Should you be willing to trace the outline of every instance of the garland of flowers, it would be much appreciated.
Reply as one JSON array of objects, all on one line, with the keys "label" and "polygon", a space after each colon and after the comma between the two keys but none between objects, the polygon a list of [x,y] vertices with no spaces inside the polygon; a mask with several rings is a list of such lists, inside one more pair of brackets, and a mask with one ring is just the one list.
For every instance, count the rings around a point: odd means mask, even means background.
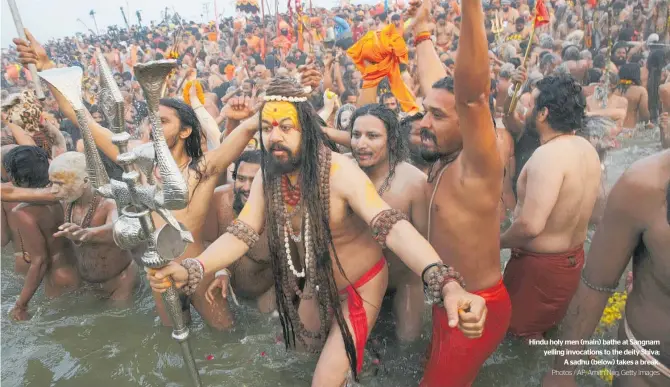
[{"label": "garland of flowers", "polygon": [[[599,324],[596,329],[596,333],[603,334],[618,323],[618,321],[622,319],[628,294],[625,290],[621,292],[616,292],[610,297],[601,317]],[[603,367],[598,374],[600,378],[609,384],[612,384],[613,380],[613,375],[609,369]]]},{"label": "garland of flowers", "polygon": [[205,104],[205,98],[203,88],[199,80],[195,80],[193,81],[187,81],[183,88],[183,97],[186,104],[191,105],[190,96],[190,90],[193,85],[195,85],[197,97],[201,104]]}]

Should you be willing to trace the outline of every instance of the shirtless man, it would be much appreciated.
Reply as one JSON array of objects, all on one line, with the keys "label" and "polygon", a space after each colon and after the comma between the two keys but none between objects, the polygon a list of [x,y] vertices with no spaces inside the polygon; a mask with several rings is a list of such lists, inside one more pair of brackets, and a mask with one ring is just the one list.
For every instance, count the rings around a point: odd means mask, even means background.
[{"label": "shirtless man", "polygon": [[[486,298],[489,318],[481,340],[471,341],[447,326],[445,314],[440,308],[433,308],[433,332],[431,350],[421,386],[427,387],[446,386],[466,386],[473,382],[481,366],[504,338],[511,314],[511,305],[506,291],[502,283],[499,253],[499,220],[498,205],[502,193],[503,167],[497,148],[495,130],[490,112],[488,95],[490,91],[488,49],[481,0],[462,2],[462,29],[453,80],[446,77],[432,42],[428,40],[418,43],[416,52],[421,88],[427,92],[423,104],[426,114],[421,122],[425,158],[435,162],[428,180],[430,184],[429,239],[443,261],[462,272],[468,280],[467,290]],[[416,11],[414,33],[433,31],[434,25],[430,19],[431,1],[413,2],[410,12]],[[462,356],[464,349],[468,354],[467,358]]]},{"label": "shirtless man", "polygon": [[[660,351],[660,355],[650,357],[634,356],[618,357],[630,362],[616,370],[621,374],[615,377],[613,386],[626,387],[656,387],[667,386],[670,382],[670,325],[664,322],[670,319],[669,299],[670,269],[670,185],[670,151],[666,150],[637,162],[624,173],[612,189],[607,202],[602,227],[597,228],[578,290],[570,305],[567,315],[561,327],[561,338],[564,342],[568,340],[586,340],[592,335],[610,295],[617,289],[619,280],[632,259],[634,285],[625,305],[624,319],[619,325],[618,340],[660,340],[660,346],[645,346],[646,350]],[[580,357],[555,357],[552,369],[543,380],[543,387],[575,387],[575,366],[568,363]],[[618,349],[624,351],[640,350],[640,346],[620,345]],[[637,365],[636,361],[652,361],[657,365]],[[581,350],[581,346],[567,347],[559,349]]]},{"label": "shirtless man", "polygon": [[[625,121],[629,103],[627,99],[615,93],[619,85],[618,76],[614,73],[609,73],[609,75],[605,74],[602,78],[600,83],[595,88],[593,94],[586,99],[588,115],[601,115],[609,118],[616,122],[616,127],[610,135],[614,138],[623,131]],[[605,77],[610,76],[610,88],[605,96]],[[603,102],[606,97],[607,100],[604,104]]]},{"label": "shirtless man", "polygon": [[[360,108],[354,113],[351,140],[352,153],[359,166],[367,175],[384,201],[392,208],[398,210],[407,215],[411,223],[421,234],[425,235],[427,219],[427,206],[425,194],[426,175],[418,169],[405,161],[407,149],[394,112],[379,104],[370,104]],[[413,342],[421,333],[424,298],[421,279],[415,275],[394,253],[387,249],[382,252],[389,263],[389,290],[395,290],[393,301],[393,309],[396,321],[396,335],[403,342]]]},{"label": "shirtless man", "polygon": [[619,81],[614,94],[626,98],[628,102],[626,117],[623,124],[624,132],[631,132],[630,135],[634,133],[638,123],[648,121],[650,118],[647,89],[641,85],[640,74],[640,65],[632,63],[627,63],[620,67],[619,72]]},{"label": "shirtless man", "polygon": [[[189,186],[189,205],[183,210],[173,211],[173,215],[191,232],[194,238],[194,243],[189,244],[181,259],[198,255],[204,251],[203,238],[203,227],[220,174],[225,173],[226,169],[242,152],[253,136],[257,132],[258,120],[254,118],[248,119],[229,135],[218,148],[203,154],[201,146],[201,128],[193,109],[179,100],[169,99],[162,99],[159,113],[167,143],[175,161],[182,171],[183,176]],[[214,328],[221,329],[229,327],[231,323],[225,310],[224,299],[217,298],[215,303],[211,304],[205,299],[206,287],[202,286],[198,290],[191,299],[193,305],[207,323]],[[19,39],[14,40],[21,60],[24,64],[35,63],[39,71],[50,68],[52,64],[40,44],[27,32],[31,44]],[[112,132],[89,119],[89,125],[97,146],[112,160],[116,161],[119,154],[118,148],[112,142]],[[228,102],[234,109],[243,112],[243,117],[251,117],[255,106],[251,106],[249,97],[237,97]],[[309,66],[302,69],[302,83],[315,88],[320,84],[321,75],[314,68]],[[57,90],[52,89],[61,110],[66,117],[76,123],[75,111]],[[171,325],[159,294],[153,293],[158,312],[164,325]],[[161,217],[153,212],[155,227],[160,227],[166,223]],[[206,280],[207,284],[214,279],[214,272]]]},{"label": "shirtless man", "polygon": [[[342,386],[350,370],[355,378],[361,371],[365,343],[377,317],[388,281],[388,273],[380,244],[395,252],[412,271],[419,276],[426,270],[426,278],[431,278],[431,294],[438,300],[443,293],[450,327],[459,326],[468,337],[479,337],[482,332],[486,308],[482,298],[468,293],[451,277],[456,275],[451,268],[446,272],[437,254],[413,227],[379,197],[372,182],[349,158],[325,148],[315,112],[307,100],[304,90],[293,78],[275,78],[269,86],[265,103],[261,109],[263,163],[261,172],[255,178],[248,201],[235,223],[196,259],[186,260],[181,264],[174,261],[159,271],[150,270],[148,276],[152,289],[163,292],[168,288],[170,276],[178,288],[190,283],[187,291],[192,292],[200,273],[212,273],[230,265],[252,247],[265,224],[280,226],[267,228],[273,266],[279,313],[287,346],[294,348],[296,341],[315,351],[322,349],[312,381],[312,387]],[[447,277],[447,282],[439,282],[432,276]],[[190,275],[185,266],[194,268]]]},{"label": "shirtless man", "polygon": [[541,146],[535,150],[521,172],[517,185],[518,199],[512,225],[502,234],[500,240],[501,248],[512,248],[512,256],[505,269],[504,282],[510,294],[513,312],[509,330],[513,335],[525,338],[541,338],[544,333],[560,322],[577,287],[584,260],[583,246],[592,211],[599,193],[601,168],[597,152],[587,139],[574,135],[575,131],[582,128],[585,104],[580,85],[569,75],[548,76],[537,83],[537,90],[533,92],[535,100],[534,108],[528,119],[528,129],[539,134]]},{"label": "shirtless man", "polygon": [[454,36],[457,36],[459,34],[458,30],[452,22],[448,22],[445,14],[441,14],[437,16],[436,37],[436,42],[437,46],[446,52],[451,46]]},{"label": "shirtless man", "polygon": [[[276,309],[274,282],[272,275],[270,256],[267,244],[267,236],[262,234],[259,242],[244,256],[230,266],[228,272],[223,271],[209,284],[207,298],[213,302],[218,292],[227,300],[231,299],[228,293],[228,284],[230,283],[234,292],[242,298],[255,300],[258,308],[263,313],[270,313]],[[210,211],[205,228],[205,240],[209,245],[226,232],[228,225],[238,217],[248,199],[253,181],[260,167],[261,159],[260,150],[244,151],[235,163],[232,176],[233,183],[216,188],[213,197],[213,206],[216,211]]]},{"label": "shirtless man", "polygon": [[[39,203],[60,201],[63,207],[65,220],[53,235],[54,238],[66,238],[72,241],[78,272],[82,279],[90,284],[95,284],[108,298],[117,301],[129,300],[137,282],[138,269],[129,251],[119,249],[113,241],[112,232],[113,222],[117,219],[116,205],[113,200],[102,198],[96,194],[89,180],[84,154],[76,152],[67,152],[54,159],[49,167],[49,179],[52,184],[50,190],[51,198],[45,197],[42,190],[25,189],[12,191],[10,199],[14,201],[35,202]],[[3,194],[3,201],[8,199]]]},{"label": "shirtless man", "polygon": [[[25,275],[24,286],[10,315],[15,320],[21,321],[31,318],[27,311],[29,303],[45,277],[45,294],[49,297],[54,297],[66,290],[77,287],[79,279],[74,266],[72,251],[68,241],[51,236],[63,222],[63,208],[58,204],[31,205],[14,202],[2,202],[3,217],[6,216],[7,224],[3,224],[3,233],[7,232],[14,243],[15,268],[16,272]],[[13,187],[29,189],[46,187],[49,183],[47,153],[43,149],[33,146],[17,146],[3,156],[3,165],[10,177],[11,183],[3,184],[2,193],[4,200],[8,190],[11,199]]]}]

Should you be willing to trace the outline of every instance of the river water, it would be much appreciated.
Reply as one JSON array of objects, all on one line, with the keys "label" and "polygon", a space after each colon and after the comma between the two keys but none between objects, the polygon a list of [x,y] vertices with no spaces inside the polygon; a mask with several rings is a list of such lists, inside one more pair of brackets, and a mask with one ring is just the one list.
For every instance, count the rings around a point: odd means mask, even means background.
[{"label": "river water", "polygon": [[[146,281],[137,289],[132,306],[122,308],[114,307],[89,292],[81,291],[53,300],[46,299],[40,290],[31,302],[29,310],[33,317],[29,322],[16,323],[7,317],[22,287],[23,279],[14,273],[11,249],[2,250],[1,285],[1,359],[1,382],[3,387],[74,387],[189,386],[188,376],[183,368],[179,347],[170,337],[170,329],[161,327],[153,308],[153,301]],[[269,386],[309,386],[315,362],[309,355],[286,351],[282,343],[279,322],[272,317],[261,315],[249,306],[243,306],[236,311],[236,328],[229,332],[210,331],[194,312],[191,343],[204,386],[264,387]],[[389,313],[383,313],[374,330],[375,345],[368,344],[361,386],[390,387],[417,386],[422,373],[422,360],[430,335],[429,313],[426,313],[423,336],[417,343],[402,347],[392,337],[392,319]],[[507,338],[483,366],[474,387],[512,387],[537,386],[549,363],[541,347],[531,347]],[[632,162],[660,150],[657,134],[625,141],[623,148],[610,152],[606,164],[608,168],[607,181],[610,187]],[[580,386],[602,386],[607,385],[596,376],[577,378]],[[381,361],[374,361],[370,353],[372,346]],[[503,250],[500,261],[506,261],[510,254]],[[614,327],[604,337],[614,337]]]}]

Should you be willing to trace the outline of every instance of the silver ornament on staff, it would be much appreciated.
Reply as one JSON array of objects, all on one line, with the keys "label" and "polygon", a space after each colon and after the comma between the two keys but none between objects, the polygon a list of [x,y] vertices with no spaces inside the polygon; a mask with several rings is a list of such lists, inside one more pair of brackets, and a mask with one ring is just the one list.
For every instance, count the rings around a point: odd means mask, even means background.
[{"label": "silver ornament on staff", "polygon": [[[7,0],[19,38],[27,42],[28,40],[26,36],[24,28],[20,14],[17,6],[15,0]],[[40,100],[44,100],[45,98],[44,92],[40,83],[37,69],[35,64],[28,64],[28,68],[31,74],[32,79],[36,93],[37,98]]]},{"label": "silver ornament on staff", "polygon": [[[153,142],[128,151],[130,136],[125,130],[124,107],[123,97],[102,54],[99,50],[96,54],[100,67],[101,89],[99,102],[114,134],[111,141],[118,147],[120,153],[116,161],[123,167],[122,181],[110,180],[107,176],[88,124],[89,117],[82,102],[82,70],[77,67],[43,71],[40,76],[66,97],[75,110],[84,141],[89,177],[100,196],[116,200],[119,216],[113,227],[114,242],[122,249],[130,249],[145,242],[146,249],[141,259],[144,266],[151,268],[161,268],[184,252],[188,243],[193,243],[193,237],[176,219],[169,210],[184,209],[188,203],[188,187],[169,152],[158,115],[158,101],[167,76],[176,65],[176,61],[158,61],[136,66],[135,75],[143,90],[148,105],[153,137]],[[191,333],[183,318],[181,301],[177,289],[173,286],[161,295],[173,325],[172,337],[180,343],[184,360],[194,387],[202,386],[188,339]],[[151,212],[156,212],[167,224],[157,229]],[[159,175],[163,183],[161,187],[153,183],[153,169],[158,168]],[[146,177],[147,185],[142,182],[142,174]]]}]

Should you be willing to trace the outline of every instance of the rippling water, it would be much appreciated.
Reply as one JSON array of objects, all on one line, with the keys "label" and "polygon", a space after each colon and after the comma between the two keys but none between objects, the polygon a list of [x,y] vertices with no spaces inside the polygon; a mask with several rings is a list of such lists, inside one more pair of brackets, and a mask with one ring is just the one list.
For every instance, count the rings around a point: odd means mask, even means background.
[{"label": "rippling water", "polygon": [[[144,282],[136,292],[133,305],[125,308],[115,307],[83,291],[48,301],[40,290],[30,304],[29,310],[33,317],[29,322],[17,323],[7,317],[22,287],[23,278],[14,274],[11,250],[3,248],[1,273],[2,351],[1,383],[3,387],[28,386],[86,387],[165,386],[189,386],[188,376],[183,368],[179,347],[170,337],[171,330],[161,327],[153,309],[153,302],[148,285]],[[237,325],[233,331],[224,333],[212,331],[194,314],[192,346],[205,386],[263,387],[268,386],[309,386],[315,361],[308,355],[285,351],[277,320],[260,314],[250,307],[243,307],[236,314]],[[409,346],[401,346],[392,339],[393,324],[389,313],[383,313],[373,332],[376,343],[369,346],[361,385],[380,387],[416,386],[422,374],[421,362],[429,338],[430,326],[428,313],[425,320],[424,335],[420,341]],[[541,348],[528,347],[514,340],[505,340],[496,352],[487,361],[474,385],[478,387],[508,387],[537,386],[550,361],[543,356]],[[606,163],[608,167],[607,182],[611,186],[630,163],[660,150],[657,134],[645,138],[626,141],[624,148],[611,152]],[[591,377],[578,380],[580,386],[604,386],[604,381]],[[373,364],[369,349],[375,348],[381,358],[380,364]],[[500,259],[505,262],[510,254],[503,252]]]}]

